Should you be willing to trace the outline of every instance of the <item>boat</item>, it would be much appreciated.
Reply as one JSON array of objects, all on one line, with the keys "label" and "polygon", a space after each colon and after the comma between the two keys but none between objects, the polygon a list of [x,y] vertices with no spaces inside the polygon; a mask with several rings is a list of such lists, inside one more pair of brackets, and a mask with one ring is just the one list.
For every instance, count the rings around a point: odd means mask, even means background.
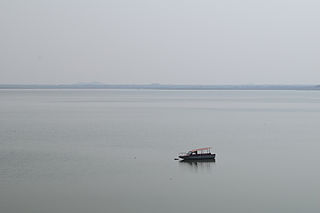
[{"label": "boat", "polygon": [[184,160],[202,160],[215,159],[215,156],[216,154],[210,152],[211,147],[205,147],[207,148],[202,148],[194,149],[185,153],[180,153],[178,157]]}]

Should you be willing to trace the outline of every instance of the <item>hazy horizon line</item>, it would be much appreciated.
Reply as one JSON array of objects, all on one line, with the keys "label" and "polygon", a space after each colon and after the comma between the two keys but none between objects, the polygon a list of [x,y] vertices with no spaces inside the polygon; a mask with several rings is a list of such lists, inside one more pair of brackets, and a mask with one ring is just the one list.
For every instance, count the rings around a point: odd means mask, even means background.
[{"label": "hazy horizon line", "polygon": [[210,85],[172,84],[158,84],[154,83],[148,84],[117,84],[83,83],[76,83],[74,84],[0,84],[0,89],[127,89],[166,90],[320,90],[320,85],[312,84],[304,84],[306,85],[298,84],[293,84],[289,85],[281,84],[246,84],[220,85]]},{"label": "hazy horizon line", "polygon": [[93,82],[76,82],[74,83],[0,83],[1,86],[6,85],[28,85],[33,86],[31,85],[40,86],[50,86],[71,85],[120,85],[118,86],[125,85],[148,85],[159,86],[157,85],[165,86],[169,85],[170,86],[320,86],[320,81],[319,84],[313,83],[222,83],[216,84],[218,83],[212,84],[208,84],[188,83],[113,83]]}]

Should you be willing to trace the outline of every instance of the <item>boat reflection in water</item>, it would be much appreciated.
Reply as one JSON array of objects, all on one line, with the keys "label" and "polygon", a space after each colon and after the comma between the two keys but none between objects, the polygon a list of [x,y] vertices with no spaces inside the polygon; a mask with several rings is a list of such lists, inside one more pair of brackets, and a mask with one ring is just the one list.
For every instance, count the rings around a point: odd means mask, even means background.
[{"label": "boat reflection in water", "polygon": [[202,160],[180,160],[179,163],[179,167],[180,165],[182,169],[183,168],[188,169],[189,171],[196,172],[200,172],[198,171],[205,172],[211,172],[211,170],[215,165],[216,160],[214,159],[204,159]]}]

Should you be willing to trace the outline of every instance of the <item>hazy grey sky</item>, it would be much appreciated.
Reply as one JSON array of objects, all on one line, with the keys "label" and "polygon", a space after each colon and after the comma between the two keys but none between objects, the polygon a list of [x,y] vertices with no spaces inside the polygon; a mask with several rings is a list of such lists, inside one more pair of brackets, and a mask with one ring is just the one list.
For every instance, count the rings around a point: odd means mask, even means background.
[{"label": "hazy grey sky", "polygon": [[320,1],[314,0],[114,0],[0,0],[0,83],[68,83],[98,81],[106,83],[158,83],[203,84],[290,83],[320,83]]}]

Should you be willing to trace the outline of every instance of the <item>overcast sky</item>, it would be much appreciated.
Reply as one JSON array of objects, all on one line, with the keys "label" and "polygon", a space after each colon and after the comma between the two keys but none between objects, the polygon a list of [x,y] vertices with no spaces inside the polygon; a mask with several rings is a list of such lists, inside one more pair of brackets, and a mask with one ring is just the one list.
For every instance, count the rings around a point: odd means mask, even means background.
[{"label": "overcast sky", "polygon": [[315,84],[320,83],[320,1],[314,0],[113,0],[0,0],[0,83],[69,83],[98,81],[105,83],[155,83],[188,84]]}]

